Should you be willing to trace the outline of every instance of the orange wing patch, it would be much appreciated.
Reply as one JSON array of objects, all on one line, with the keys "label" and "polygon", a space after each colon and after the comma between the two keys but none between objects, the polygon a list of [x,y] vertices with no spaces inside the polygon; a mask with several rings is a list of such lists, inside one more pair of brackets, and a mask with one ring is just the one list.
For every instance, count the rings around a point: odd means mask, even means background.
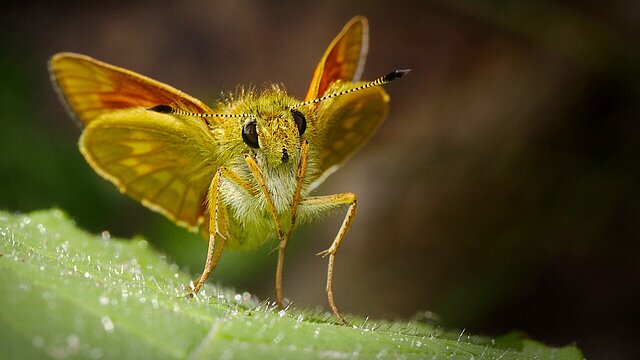
[{"label": "orange wing patch", "polygon": [[365,60],[368,50],[368,23],[365,17],[355,17],[347,23],[343,29],[336,37],[329,46],[315,70],[305,101],[314,99],[323,96],[332,83],[339,80],[344,81],[358,81],[364,67]]},{"label": "orange wing patch", "polygon": [[85,126],[100,115],[114,110],[134,108],[146,108],[157,105],[170,105],[178,109],[193,112],[211,112],[210,108],[198,100],[170,86],[130,71],[94,59],[87,56],[71,53],[62,53],[54,55],[49,64],[50,73],[62,100],[71,114]]}]

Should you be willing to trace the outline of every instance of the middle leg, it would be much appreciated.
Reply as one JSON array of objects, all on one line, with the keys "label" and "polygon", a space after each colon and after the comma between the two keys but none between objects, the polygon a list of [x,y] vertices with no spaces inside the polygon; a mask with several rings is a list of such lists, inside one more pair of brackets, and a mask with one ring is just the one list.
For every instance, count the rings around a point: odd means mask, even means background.
[{"label": "middle leg", "polygon": [[355,217],[356,211],[357,198],[355,194],[351,193],[341,193],[332,195],[310,197],[301,201],[301,206],[312,208],[316,208],[320,211],[339,206],[349,205],[348,209],[342,224],[334,240],[331,245],[327,250],[323,251],[318,254],[324,257],[328,255],[329,257],[328,261],[326,289],[327,297],[330,309],[336,318],[344,325],[349,325],[339,312],[335,304],[333,293],[333,277],[335,256],[349,228]]}]

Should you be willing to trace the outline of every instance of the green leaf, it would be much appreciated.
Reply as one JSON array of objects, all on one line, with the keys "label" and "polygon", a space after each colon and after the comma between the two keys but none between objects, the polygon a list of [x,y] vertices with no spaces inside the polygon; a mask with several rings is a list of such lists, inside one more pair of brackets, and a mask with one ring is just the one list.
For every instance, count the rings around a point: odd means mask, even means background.
[{"label": "green leaf", "polygon": [[529,340],[518,341],[514,348],[498,344],[489,339],[442,331],[420,322],[397,323],[368,321],[350,317],[354,325],[350,327],[336,325],[330,314],[292,309],[280,312],[271,304],[259,301],[248,295],[207,285],[195,299],[185,300],[185,287],[191,276],[181,271],[152,249],[144,239],[127,240],[89,234],[80,230],[59,209],[22,215],[0,212],[0,353],[0,359],[43,358],[138,358],[311,359],[367,359],[372,358],[429,359],[583,359],[576,347],[551,348]]}]

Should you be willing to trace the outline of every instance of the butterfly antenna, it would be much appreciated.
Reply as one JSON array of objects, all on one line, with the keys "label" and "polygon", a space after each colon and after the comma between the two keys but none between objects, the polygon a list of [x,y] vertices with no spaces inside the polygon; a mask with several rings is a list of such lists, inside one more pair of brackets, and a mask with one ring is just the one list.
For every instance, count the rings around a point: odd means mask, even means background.
[{"label": "butterfly antenna", "polygon": [[325,100],[354,92],[368,88],[385,84],[401,78],[412,70],[410,69],[405,69],[403,70],[397,70],[390,72],[390,73],[370,82],[361,85],[356,87],[341,91],[336,93],[332,93],[312,100],[302,102],[295,105],[290,108],[293,109],[306,105],[318,103]]},{"label": "butterfly antenna", "polygon": [[203,118],[206,124],[210,127],[211,125],[207,119],[208,118],[218,117],[227,118],[249,118],[254,116],[247,114],[228,114],[206,113],[199,113],[189,112],[177,109],[169,105],[157,105],[147,109],[148,110],[160,113],[167,114],[173,114],[177,115],[198,117]]},{"label": "butterfly antenna", "polygon": [[[306,105],[318,103],[325,100],[368,88],[385,84],[396,80],[402,78],[405,74],[409,73],[412,69],[406,69],[402,70],[396,70],[377,79],[359,86],[338,92],[329,94],[312,100],[299,103],[291,107],[290,110]],[[203,118],[207,125],[211,128],[211,125],[207,119],[216,117],[221,118],[250,118],[254,116],[247,114],[228,114],[206,113],[197,113],[180,110],[168,105],[163,104],[154,106],[147,109],[148,110],[160,113],[169,114],[173,114],[185,116],[190,116]]]}]

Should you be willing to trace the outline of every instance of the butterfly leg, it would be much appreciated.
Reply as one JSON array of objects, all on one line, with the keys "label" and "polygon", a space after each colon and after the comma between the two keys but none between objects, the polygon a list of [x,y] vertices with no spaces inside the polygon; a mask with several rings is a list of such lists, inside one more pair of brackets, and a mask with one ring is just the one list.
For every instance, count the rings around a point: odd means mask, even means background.
[{"label": "butterfly leg", "polygon": [[251,187],[235,173],[225,167],[220,167],[216,173],[210,185],[207,198],[210,219],[209,222],[209,243],[206,262],[202,274],[195,283],[188,297],[193,297],[200,289],[216,266],[222,251],[226,238],[224,234],[228,234],[228,231],[225,212],[220,203],[220,197],[222,177],[237,184],[251,193]]},{"label": "butterfly leg", "polygon": [[291,208],[291,222],[284,239],[280,241],[277,248],[278,252],[278,259],[276,271],[275,287],[276,289],[276,302],[280,308],[282,305],[283,298],[282,285],[282,277],[284,258],[286,247],[296,223],[297,208],[300,202],[300,194],[304,178],[306,174],[309,150],[309,144],[307,140],[304,140],[301,147],[301,158],[298,166],[297,179],[297,186],[294,195]]},{"label": "butterfly leg", "polygon": [[278,277],[281,277],[281,270],[282,262],[280,254],[283,256],[287,241],[284,234],[277,211],[270,195],[266,184],[266,180],[255,159],[249,155],[245,155],[245,160],[257,182],[262,190],[271,212],[273,216],[279,241],[279,245],[278,249],[279,253],[278,267],[280,270],[280,275],[276,277],[276,302],[279,307],[282,308],[282,294],[281,285],[279,284]]},{"label": "butterfly leg", "polygon": [[319,253],[318,255],[329,256],[327,272],[327,278],[326,289],[328,301],[331,310],[338,320],[344,325],[349,325],[346,321],[340,314],[335,304],[333,293],[333,282],[334,260],[339,247],[355,216],[357,199],[356,195],[352,193],[342,193],[333,195],[309,197],[305,199],[301,202],[301,206],[308,207],[316,207],[320,210],[343,205],[349,205],[347,213],[339,230],[331,246],[326,250]]}]

